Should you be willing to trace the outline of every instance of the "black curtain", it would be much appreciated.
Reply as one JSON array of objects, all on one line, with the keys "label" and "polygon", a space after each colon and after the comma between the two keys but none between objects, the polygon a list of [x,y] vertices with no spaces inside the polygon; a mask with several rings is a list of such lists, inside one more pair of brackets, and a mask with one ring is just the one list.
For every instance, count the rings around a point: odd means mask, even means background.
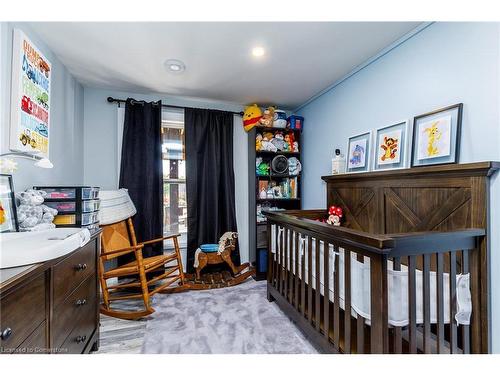
[{"label": "black curtain", "polygon": [[[233,114],[228,112],[213,110],[185,108],[186,179],[187,205],[187,225],[188,229],[187,248],[187,272],[193,272],[194,255],[197,248],[203,243],[218,243],[220,236],[227,231],[237,231],[236,223],[233,160]],[[241,264],[238,247],[233,253],[233,262],[237,265]]]},{"label": "black curtain", "polygon": [[[157,238],[163,236],[163,183],[161,137],[161,102],[155,102],[149,103],[128,98],[126,102],[121,159],[119,187],[128,189],[129,194],[138,211],[133,220],[136,235],[139,242]],[[162,254],[163,250],[161,243],[144,249],[143,253],[145,257]],[[128,260],[124,257],[120,257],[120,265]],[[134,258],[133,254],[129,254]]]}]

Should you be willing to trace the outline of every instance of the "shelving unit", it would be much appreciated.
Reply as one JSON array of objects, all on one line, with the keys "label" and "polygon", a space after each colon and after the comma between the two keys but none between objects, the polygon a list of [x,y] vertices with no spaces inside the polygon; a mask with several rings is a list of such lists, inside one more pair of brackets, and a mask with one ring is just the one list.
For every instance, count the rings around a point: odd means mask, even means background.
[{"label": "shelving unit", "polygon": [[[249,192],[255,192],[249,196],[250,250],[250,258],[256,269],[256,279],[261,280],[266,278],[267,253],[267,222],[257,222],[257,206],[265,204],[282,209],[301,209],[301,178],[302,172],[298,175],[273,175],[271,170],[270,175],[256,175],[256,158],[260,157],[269,162],[277,155],[283,155],[288,158],[295,157],[302,163],[301,156],[301,151],[302,147],[300,130],[295,130],[279,128],[255,127],[249,132],[248,136],[249,162],[248,166],[249,174]],[[255,141],[257,133],[270,132],[274,133],[279,132],[287,133],[293,131],[295,139],[299,145],[299,152],[292,152],[280,151],[276,152],[255,150]],[[287,179],[296,179],[296,186],[297,196],[293,198],[259,198],[259,182],[263,181],[279,183]]]}]

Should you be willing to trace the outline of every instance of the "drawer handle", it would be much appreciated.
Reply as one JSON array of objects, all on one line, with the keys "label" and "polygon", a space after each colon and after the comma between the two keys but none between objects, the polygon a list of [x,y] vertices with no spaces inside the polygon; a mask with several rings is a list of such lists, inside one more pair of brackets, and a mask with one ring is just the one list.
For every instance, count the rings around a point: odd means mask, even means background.
[{"label": "drawer handle", "polygon": [[86,304],[87,303],[86,299],[81,299],[83,300],[78,299],[76,302],[76,304],[78,307]]},{"label": "drawer handle", "polygon": [[87,269],[87,264],[85,263],[81,264],[79,264],[75,266],[75,268],[77,271],[81,271]]},{"label": "drawer handle", "polygon": [[8,327],[2,331],[0,335],[1,339],[2,340],[6,340],[11,336],[13,331],[12,330],[10,327]]},{"label": "drawer handle", "polygon": [[82,336],[77,336],[76,338],[76,342],[79,343],[85,342],[87,337],[86,336],[86,335]]}]

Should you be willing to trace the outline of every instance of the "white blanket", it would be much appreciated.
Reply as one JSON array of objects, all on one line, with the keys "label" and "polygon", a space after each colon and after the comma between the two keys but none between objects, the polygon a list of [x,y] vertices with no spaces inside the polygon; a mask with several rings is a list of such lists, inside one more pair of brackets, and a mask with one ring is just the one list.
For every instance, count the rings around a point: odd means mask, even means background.
[{"label": "white blanket", "polygon": [[[408,272],[406,266],[401,265],[401,271],[393,271],[392,261],[388,261],[388,294],[389,324],[395,326],[405,326],[409,324],[408,292]],[[360,315],[370,321],[370,269],[369,258],[365,257],[363,263],[358,261],[356,253],[351,252],[351,313]],[[455,319],[458,324],[469,325],[472,308],[469,280],[469,274],[458,274],[456,278],[456,310]],[[341,247],[338,254],[334,252],[334,248],[330,244],[329,253],[329,299],[333,301],[334,280],[333,275],[336,260],[339,260],[339,300],[341,308],[344,309],[345,288],[344,283],[344,251]],[[307,247],[307,237],[302,237],[299,241],[299,249],[298,270],[295,270],[295,240],[292,241],[292,247],[287,254],[287,269],[301,277],[302,263],[301,257],[304,253],[306,276],[309,270]],[[416,302],[417,324],[423,323],[423,271],[416,270]],[[437,286],[436,272],[430,272],[430,307],[431,323],[437,323],[437,300],[436,296]],[[443,273],[444,307],[444,323],[450,323],[450,300],[449,273]],[[324,246],[322,241],[319,249],[320,263],[320,293],[324,295],[323,257]],[[280,240],[276,245],[276,226],[272,225],[271,248],[274,255],[274,260],[281,264],[282,259],[276,259],[276,247],[280,245]],[[312,285],[316,287],[316,271],[315,263],[316,251],[315,240],[312,240]],[[283,232],[281,228],[279,235],[282,236]]]}]

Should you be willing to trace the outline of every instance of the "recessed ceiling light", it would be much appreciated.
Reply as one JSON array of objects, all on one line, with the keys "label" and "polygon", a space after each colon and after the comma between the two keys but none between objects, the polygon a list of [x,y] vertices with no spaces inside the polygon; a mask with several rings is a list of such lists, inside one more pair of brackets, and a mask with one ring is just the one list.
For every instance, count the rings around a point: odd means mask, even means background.
[{"label": "recessed ceiling light", "polygon": [[265,53],[265,51],[263,47],[257,46],[252,49],[252,55],[255,57],[262,57]]},{"label": "recessed ceiling light", "polygon": [[180,73],[184,71],[185,69],[185,65],[182,61],[175,59],[169,59],[164,62],[165,66],[169,72],[174,73]]}]

